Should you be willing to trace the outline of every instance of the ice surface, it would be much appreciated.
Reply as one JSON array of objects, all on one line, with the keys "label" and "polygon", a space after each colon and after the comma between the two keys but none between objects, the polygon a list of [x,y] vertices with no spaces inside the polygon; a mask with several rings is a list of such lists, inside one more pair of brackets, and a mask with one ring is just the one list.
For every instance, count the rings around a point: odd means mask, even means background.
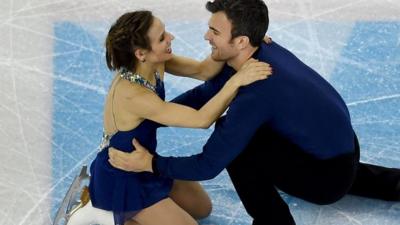
[{"label": "ice surface", "polygon": [[[0,144],[0,224],[9,225],[19,224],[40,225],[50,224],[56,209],[73,178],[78,172],[82,164],[89,164],[95,154],[101,136],[103,102],[112,74],[107,71],[104,61],[103,41],[109,25],[119,15],[126,11],[146,8],[154,11],[167,24],[167,29],[176,36],[173,46],[175,53],[201,59],[209,53],[209,46],[203,39],[209,15],[204,8],[204,1],[185,0],[145,1],[112,0],[64,1],[34,0],[3,0],[0,9],[0,94]],[[271,20],[269,34],[277,42],[292,51],[300,58],[330,81],[344,98],[351,112],[353,124],[361,143],[363,161],[393,167],[400,167],[400,4],[397,0],[306,1],[272,0],[268,2]],[[349,196],[332,205],[320,207],[284,194],[299,225],[326,225],[330,224],[357,225],[397,225],[400,220],[400,204]],[[203,183],[215,203],[212,215],[199,224],[237,225],[250,224],[250,220],[236,194],[227,175],[224,171],[219,177]],[[161,128],[158,135],[160,153],[166,155],[190,155],[200,150],[212,130]],[[200,83],[194,80],[166,76],[167,100]]]}]

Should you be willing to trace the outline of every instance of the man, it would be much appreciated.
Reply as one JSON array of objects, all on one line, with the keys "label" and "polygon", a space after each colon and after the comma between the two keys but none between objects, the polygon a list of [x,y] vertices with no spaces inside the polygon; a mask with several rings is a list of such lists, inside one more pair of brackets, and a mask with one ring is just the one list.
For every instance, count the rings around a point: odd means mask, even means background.
[{"label": "man", "polygon": [[241,89],[231,104],[225,116],[219,119],[211,136],[203,148],[201,153],[187,157],[164,157],[150,154],[137,142],[133,141],[136,151],[125,153],[113,150],[109,153],[111,165],[124,170],[138,172],[147,171],[163,176],[183,180],[203,180],[215,178],[225,167],[244,206],[253,219],[253,225],[283,225],[295,223],[287,205],[279,195],[277,188],[289,194],[316,204],[329,204],[338,200],[348,193],[369,197],[396,201],[400,200],[400,170],[359,163],[359,147],[357,138],[351,125],[348,109],[339,94],[322,77],[284,48],[275,43],[267,45],[261,42],[268,28],[268,9],[262,0],[217,0],[207,3],[206,7],[212,14],[205,37],[212,47],[212,59],[219,61],[226,61],[226,65],[217,77],[177,97],[174,101],[198,109],[221,88],[226,80],[240,68],[246,60],[252,57],[270,64],[274,71],[274,76]]}]

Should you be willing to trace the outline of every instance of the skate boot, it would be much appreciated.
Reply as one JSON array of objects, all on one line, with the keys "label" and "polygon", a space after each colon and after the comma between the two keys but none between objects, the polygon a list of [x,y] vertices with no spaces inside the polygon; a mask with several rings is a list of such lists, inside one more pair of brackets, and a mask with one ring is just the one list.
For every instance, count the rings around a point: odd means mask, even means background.
[{"label": "skate boot", "polygon": [[[82,167],[79,175],[74,179],[59,208],[57,212],[54,220],[53,225],[67,225],[68,221],[72,214],[73,214],[79,209],[85,206],[90,200],[88,187],[86,185],[82,188],[83,184],[89,182],[89,176],[87,173],[87,167],[86,165]],[[75,200],[78,198],[80,190],[81,190],[80,196],[79,200]]]}]

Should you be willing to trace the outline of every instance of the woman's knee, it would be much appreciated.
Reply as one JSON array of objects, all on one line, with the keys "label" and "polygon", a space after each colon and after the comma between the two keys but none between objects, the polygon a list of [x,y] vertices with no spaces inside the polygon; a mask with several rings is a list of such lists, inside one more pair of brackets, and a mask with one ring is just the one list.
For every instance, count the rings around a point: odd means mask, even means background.
[{"label": "woman's knee", "polygon": [[182,208],[191,215],[194,219],[202,219],[207,217],[211,214],[212,208],[212,203],[210,198],[206,192],[198,182],[180,181],[176,180],[174,184],[173,190],[172,190],[170,195],[173,200]]},{"label": "woman's knee", "polygon": [[212,204],[211,200],[210,200],[203,202],[202,206],[198,208],[199,209],[195,211],[197,212],[192,213],[195,215],[191,215],[196,219],[202,219],[206,218],[211,215],[212,209]]},{"label": "woman's knee", "polygon": [[195,219],[184,210],[171,199],[167,198],[149,207],[144,209],[137,214],[132,220],[136,222],[131,225],[138,225],[136,224],[145,225],[152,225],[156,224],[171,225],[198,225]]}]

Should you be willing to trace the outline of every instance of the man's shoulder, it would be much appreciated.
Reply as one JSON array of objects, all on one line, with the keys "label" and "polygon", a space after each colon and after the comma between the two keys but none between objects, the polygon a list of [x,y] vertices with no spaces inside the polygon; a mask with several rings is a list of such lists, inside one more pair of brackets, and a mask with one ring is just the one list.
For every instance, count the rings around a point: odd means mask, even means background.
[{"label": "man's shoulder", "polygon": [[277,43],[273,42],[274,43],[267,44],[263,43],[260,47],[260,50],[258,54],[258,59],[265,62],[269,63],[274,68],[278,70],[285,71],[291,73],[298,73],[300,70],[304,72],[309,72],[310,68],[300,59],[293,53],[289,50],[281,46]]},{"label": "man's shoulder", "polygon": [[265,44],[267,43],[262,43],[259,48],[259,52],[258,57],[259,55],[260,59],[267,58],[279,58],[283,56],[284,55],[286,56],[293,55],[289,50],[283,47],[277,43],[275,42],[271,42],[273,43]]}]

